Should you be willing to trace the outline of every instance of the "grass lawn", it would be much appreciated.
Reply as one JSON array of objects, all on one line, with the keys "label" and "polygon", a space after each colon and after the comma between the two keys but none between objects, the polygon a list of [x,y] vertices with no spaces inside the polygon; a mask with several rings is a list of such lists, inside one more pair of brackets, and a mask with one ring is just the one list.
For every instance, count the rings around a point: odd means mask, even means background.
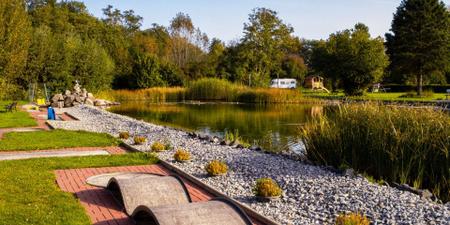
[{"label": "grass lawn", "polygon": [[[433,96],[427,97],[418,98],[418,97],[409,98],[403,97],[399,97],[407,93],[401,92],[389,93],[380,92],[382,93],[367,93],[363,96],[357,97],[349,97],[350,99],[361,100],[385,101],[396,101],[400,102],[405,101],[416,101],[421,102],[441,100],[445,100],[445,93],[434,93]],[[305,91],[304,94],[305,96],[312,97],[330,99],[337,99],[335,100],[343,99],[345,96],[343,92],[333,93],[330,94],[321,92],[315,92]]]},{"label": "grass lawn", "polygon": [[[5,106],[12,103],[12,101],[6,102],[8,101],[0,101],[0,128],[24,127],[34,126],[38,126],[35,120],[26,112],[19,111],[15,112],[5,112],[4,109]],[[21,103],[20,101],[19,104]]]},{"label": "grass lawn", "polygon": [[66,193],[61,191],[55,182],[54,170],[61,169],[114,166],[137,165],[152,164],[157,162],[157,158],[141,153],[132,153],[121,155],[99,156],[86,157],[34,159],[15,161],[0,161],[0,225],[23,225],[28,224],[41,225],[53,224],[76,225],[87,225],[91,224],[90,220],[84,209],[78,201],[71,193]]},{"label": "grass lawn", "polygon": [[34,150],[53,149],[75,147],[92,147],[111,146],[115,146],[119,144],[119,141],[115,138],[107,134],[82,131],[75,131],[59,130],[27,132],[15,132],[5,133],[3,137],[0,141],[0,151],[11,150]]}]

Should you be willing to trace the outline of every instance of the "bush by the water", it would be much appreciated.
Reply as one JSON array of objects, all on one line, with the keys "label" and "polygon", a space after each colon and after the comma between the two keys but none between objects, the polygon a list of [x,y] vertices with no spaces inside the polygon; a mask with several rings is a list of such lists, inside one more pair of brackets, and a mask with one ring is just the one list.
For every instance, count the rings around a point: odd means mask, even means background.
[{"label": "bush by the water", "polygon": [[185,95],[186,89],[181,87],[154,87],[156,88],[151,88],[135,90],[119,90],[107,91],[99,92],[96,96],[100,98],[118,102],[133,101],[145,101],[157,103],[181,101],[185,100]]},{"label": "bush by the water", "polygon": [[345,214],[339,215],[336,219],[335,225],[369,225],[370,223],[369,219],[365,216],[361,214],[357,213],[348,213],[350,214]]},{"label": "bush by the water", "polygon": [[254,188],[253,187],[253,192],[256,196],[263,197],[276,197],[281,196],[282,192],[282,190],[280,187],[273,179],[269,178],[261,178],[256,180],[256,184]]},{"label": "bush by the water", "polygon": [[236,95],[237,91],[243,87],[232,83],[226,80],[214,78],[202,78],[191,83],[188,88],[187,93],[188,98],[192,100],[200,100],[233,101],[236,99]]},{"label": "bush by the water", "polygon": [[372,176],[376,179],[382,179],[389,182],[407,183],[417,188],[428,189],[445,201],[450,200],[450,149],[450,116],[444,112],[428,108],[415,109],[410,107],[392,106],[387,106],[375,104],[350,104],[341,106],[321,117],[314,119],[302,128],[302,138],[305,144],[308,158],[318,163],[336,167],[347,166]]},{"label": "bush by the water", "polygon": [[210,162],[205,166],[205,169],[210,176],[216,176],[226,174],[228,170],[228,167],[226,163],[216,160],[214,160]]}]

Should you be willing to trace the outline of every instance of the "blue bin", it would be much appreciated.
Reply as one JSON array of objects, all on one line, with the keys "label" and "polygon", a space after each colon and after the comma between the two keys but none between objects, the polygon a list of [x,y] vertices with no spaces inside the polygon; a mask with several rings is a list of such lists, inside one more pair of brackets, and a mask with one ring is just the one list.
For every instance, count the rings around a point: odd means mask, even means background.
[{"label": "blue bin", "polygon": [[55,112],[53,108],[52,107],[48,107],[47,111],[48,115],[48,120],[55,120],[56,118]]}]

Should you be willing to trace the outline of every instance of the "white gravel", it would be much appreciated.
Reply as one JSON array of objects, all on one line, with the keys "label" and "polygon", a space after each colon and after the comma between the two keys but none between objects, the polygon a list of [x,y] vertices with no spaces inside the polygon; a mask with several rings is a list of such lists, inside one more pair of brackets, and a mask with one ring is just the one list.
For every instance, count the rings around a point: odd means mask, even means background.
[{"label": "white gravel", "polygon": [[[186,132],[162,126],[151,124],[91,107],[82,106],[64,109],[81,121],[50,121],[51,125],[57,128],[73,130],[83,130],[108,133],[115,136],[122,131],[128,131],[132,134],[146,135],[149,141],[146,145],[134,146],[143,151],[148,151],[152,142],[170,140],[174,148],[183,148],[190,151],[193,157],[193,161],[186,163],[177,163],[172,161],[173,150],[158,154],[160,158],[169,161],[185,171],[233,198],[251,207],[262,214],[271,218],[283,224],[333,224],[336,216],[342,212],[359,211],[368,216],[374,224],[443,224],[450,225],[450,206],[435,203],[421,198],[417,195],[389,187],[370,183],[363,177],[348,177],[337,174],[323,168],[302,163],[281,155],[272,155],[246,149],[238,149],[192,138],[188,136]],[[270,177],[277,181],[285,192],[280,200],[267,203],[258,202],[253,196],[251,190],[256,178]],[[228,165],[230,170],[226,176],[212,177],[207,177],[203,168],[206,163],[214,159],[224,160]],[[126,143],[133,144],[131,137]]]}]

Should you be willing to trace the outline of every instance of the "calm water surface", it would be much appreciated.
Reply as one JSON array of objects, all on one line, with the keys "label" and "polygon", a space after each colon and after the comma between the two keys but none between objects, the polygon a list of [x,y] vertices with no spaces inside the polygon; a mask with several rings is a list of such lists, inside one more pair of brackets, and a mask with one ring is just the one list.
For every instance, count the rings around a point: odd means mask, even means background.
[{"label": "calm water surface", "polygon": [[275,151],[292,150],[298,152],[302,148],[298,136],[300,126],[313,116],[322,114],[324,106],[318,105],[284,104],[270,105],[245,104],[227,103],[170,103],[158,104],[142,102],[129,102],[112,108],[109,111],[147,121],[152,123],[208,133],[222,137],[226,131],[239,132],[239,136],[249,143],[261,146],[268,151]]}]

